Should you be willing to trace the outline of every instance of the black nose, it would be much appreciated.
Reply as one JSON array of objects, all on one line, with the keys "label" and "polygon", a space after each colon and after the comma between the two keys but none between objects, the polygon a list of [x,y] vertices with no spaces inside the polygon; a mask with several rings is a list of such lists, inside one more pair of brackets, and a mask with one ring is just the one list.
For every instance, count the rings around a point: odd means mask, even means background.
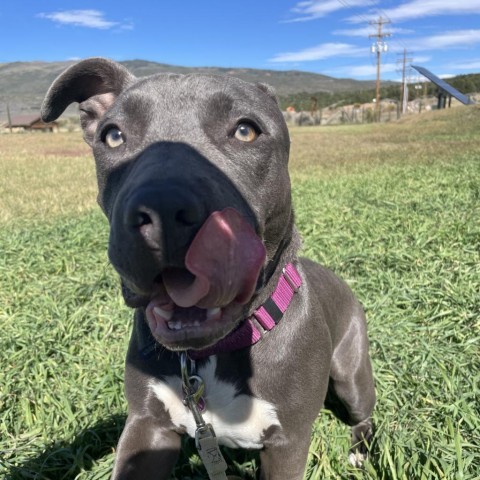
[{"label": "black nose", "polygon": [[150,248],[165,248],[167,252],[173,253],[188,246],[205,219],[205,210],[198,198],[189,187],[172,184],[174,185],[152,185],[139,188],[134,191],[127,200],[124,217],[124,227],[138,240],[145,241]]}]

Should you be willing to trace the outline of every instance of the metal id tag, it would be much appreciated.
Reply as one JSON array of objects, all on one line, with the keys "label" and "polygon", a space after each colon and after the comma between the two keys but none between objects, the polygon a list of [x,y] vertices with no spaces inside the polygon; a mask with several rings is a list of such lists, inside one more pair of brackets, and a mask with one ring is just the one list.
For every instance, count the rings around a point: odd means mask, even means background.
[{"label": "metal id tag", "polygon": [[217,480],[223,480],[227,478],[225,473],[227,469],[227,465],[220,450],[217,438],[211,425],[208,424],[203,427],[197,428],[195,435],[196,446],[200,456],[210,478]]}]

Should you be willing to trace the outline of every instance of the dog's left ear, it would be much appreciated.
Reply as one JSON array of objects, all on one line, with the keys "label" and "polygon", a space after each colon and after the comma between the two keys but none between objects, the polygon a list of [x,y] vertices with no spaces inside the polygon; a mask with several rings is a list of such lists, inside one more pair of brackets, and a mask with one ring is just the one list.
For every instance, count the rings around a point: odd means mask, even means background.
[{"label": "dog's left ear", "polygon": [[275,90],[271,85],[264,83],[256,83],[255,85],[261,90],[268,95],[278,104],[278,99]]},{"label": "dog's left ear", "polygon": [[78,102],[80,110],[80,118],[85,140],[88,144],[92,145],[94,134],[99,120],[113,103],[119,94],[135,82],[136,78],[123,66],[110,60],[102,58],[89,58],[70,67],[56,78],[47,93],[41,108],[41,117],[44,122],[50,122],[58,118],[71,103]]}]

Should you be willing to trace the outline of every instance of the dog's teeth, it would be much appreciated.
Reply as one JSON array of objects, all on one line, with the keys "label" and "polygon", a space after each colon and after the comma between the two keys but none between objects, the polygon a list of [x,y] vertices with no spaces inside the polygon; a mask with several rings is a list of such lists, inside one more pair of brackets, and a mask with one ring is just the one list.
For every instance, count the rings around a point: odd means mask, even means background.
[{"label": "dog's teeth", "polygon": [[207,310],[207,314],[206,315],[207,319],[211,319],[219,315],[221,311],[222,310],[218,307],[216,307]]},{"label": "dog's teeth", "polygon": [[167,321],[171,319],[173,315],[173,311],[168,311],[163,309],[159,307],[155,307],[154,310],[155,313]]},{"label": "dog's teeth", "polygon": [[182,327],[182,323],[178,321],[177,322],[173,321],[169,321],[167,324],[169,329],[172,330],[180,330]]}]

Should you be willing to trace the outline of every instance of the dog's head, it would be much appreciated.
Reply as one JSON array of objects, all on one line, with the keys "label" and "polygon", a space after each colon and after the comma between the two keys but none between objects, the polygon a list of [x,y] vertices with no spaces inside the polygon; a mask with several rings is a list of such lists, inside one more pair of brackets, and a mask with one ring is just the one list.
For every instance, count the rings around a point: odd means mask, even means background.
[{"label": "dog's head", "polygon": [[298,245],[294,228],[288,171],[289,138],[286,126],[271,89],[261,84],[252,84],[227,76],[187,75],[163,74],[137,79],[121,65],[106,59],[91,58],[70,67],[54,81],[45,98],[41,114],[44,121],[53,121],[73,102],[79,102],[81,123],[85,140],[92,148],[95,157],[99,191],[98,200],[110,223],[109,258],[121,277],[125,300],[131,306],[145,309],[147,321],[156,340],[170,349],[203,348],[213,344],[226,335],[250,312],[264,285],[277,269],[280,261],[293,256]]}]

